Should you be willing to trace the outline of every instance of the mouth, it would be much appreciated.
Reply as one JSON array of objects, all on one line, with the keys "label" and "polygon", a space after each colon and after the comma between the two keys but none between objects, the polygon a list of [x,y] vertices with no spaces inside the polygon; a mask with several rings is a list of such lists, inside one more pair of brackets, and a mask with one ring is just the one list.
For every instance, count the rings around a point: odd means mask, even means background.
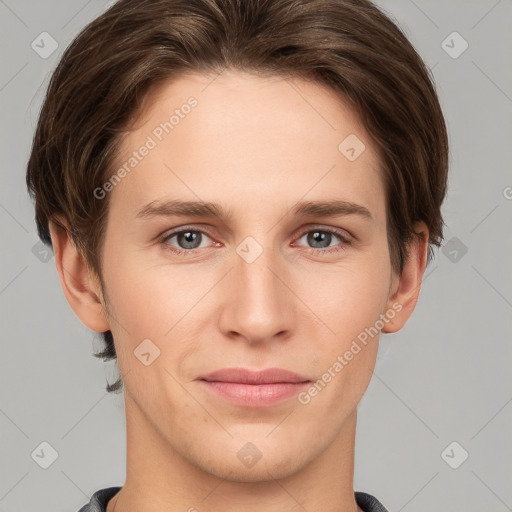
[{"label": "mouth", "polygon": [[207,390],[211,393],[238,406],[253,407],[262,407],[272,405],[294,396],[312,382],[308,379],[288,370],[277,368],[270,368],[260,371],[253,371],[242,368],[225,368],[200,377],[196,380]]}]

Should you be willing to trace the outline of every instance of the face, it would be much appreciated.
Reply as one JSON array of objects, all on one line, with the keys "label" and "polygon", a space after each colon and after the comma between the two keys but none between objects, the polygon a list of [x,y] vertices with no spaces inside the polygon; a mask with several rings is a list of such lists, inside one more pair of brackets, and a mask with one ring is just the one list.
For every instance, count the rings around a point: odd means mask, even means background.
[{"label": "face", "polygon": [[[378,334],[373,334],[391,308],[390,296],[393,280],[387,242],[385,198],[378,155],[356,112],[335,93],[321,85],[296,79],[264,78],[227,70],[217,77],[191,73],[159,88],[131,131],[125,136],[115,169],[127,164],[115,182],[105,186],[111,203],[101,261],[110,313],[109,319],[124,380],[127,416],[139,417],[148,433],[191,464],[217,476],[236,480],[255,481],[290,474],[315,459],[338,439],[369,384],[377,353]],[[259,376],[251,373],[211,373],[226,369],[273,370]],[[177,203],[199,202],[215,205],[209,211]],[[251,457],[262,459],[251,468]]]}]

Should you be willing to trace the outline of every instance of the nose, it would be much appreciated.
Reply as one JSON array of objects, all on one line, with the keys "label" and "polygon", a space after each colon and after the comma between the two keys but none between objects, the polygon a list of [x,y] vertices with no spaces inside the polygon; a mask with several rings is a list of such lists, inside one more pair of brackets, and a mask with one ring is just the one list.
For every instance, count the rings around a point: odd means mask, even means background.
[{"label": "nose", "polygon": [[[246,256],[256,249],[250,244],[244,247],[242,243],[233,259],[234,265],[222,285],[222,309],[220,315],[220,328],[225,336],[241,340],[251,344],[259,344],[288,338],[297,324],[296,320],[298,300],[293,291],[293,280],[292,273],[286,267],[286,263],[278,253],[270,248],[264,248],[257,258],[253,260],[251,256]],[[243,252],[249,246],[249,251]]]}]

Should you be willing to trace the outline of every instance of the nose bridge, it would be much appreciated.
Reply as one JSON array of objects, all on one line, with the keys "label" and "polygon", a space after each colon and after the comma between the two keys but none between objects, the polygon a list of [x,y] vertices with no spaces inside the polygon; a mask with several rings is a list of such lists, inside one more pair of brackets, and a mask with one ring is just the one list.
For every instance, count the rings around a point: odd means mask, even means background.
[{"label": "nose bridge", "polygon": [[248,236],[237,246],[236,250],[237,256],[235,266],[235,277],[239,282],[241,287],[242,295],[246,295],[250,302],[255,300],[261,307],[270,302],[278,299],[282,294],[278,288],[281,286],[277,277],[277,269],[282,266],[279,255],[275,250],[268,245],[265,246],[252,236]]},{"label": "nose bridge", "polygon": [[255,237],[247,236],[236,248],[236,253],[234,257],[234,265],[229,284],[231,288],[224,318],[228,323],[223,326],[229,330],[237,332],[249,340],[263,340],[290,328],[290,310],[292,299],[290,292],[284,284],[285,274],[280,254],[268,246],[264,247]]}]

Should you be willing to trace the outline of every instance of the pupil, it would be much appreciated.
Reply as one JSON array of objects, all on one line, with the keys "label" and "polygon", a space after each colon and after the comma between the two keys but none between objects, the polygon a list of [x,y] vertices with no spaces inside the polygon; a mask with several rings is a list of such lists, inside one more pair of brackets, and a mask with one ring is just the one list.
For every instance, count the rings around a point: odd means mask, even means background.
[{"label": "pupil", "polygon": [[184,244],[182,244],[185,248],[192,249],[197,247],[194,247],[194,242],[197,242],[198,237],[199,238],[197,233],[193,232],[184,232],[180,234],[184,240]]},{"label": "pupil", "polygon": [[327,240],[327,244],[321,245],[321,247],[328,247],[329,245],[331,233],[319,232],[312,232],[310,236],[310,240],[308,240],[308,242],[313,243],[321,242]]}]

